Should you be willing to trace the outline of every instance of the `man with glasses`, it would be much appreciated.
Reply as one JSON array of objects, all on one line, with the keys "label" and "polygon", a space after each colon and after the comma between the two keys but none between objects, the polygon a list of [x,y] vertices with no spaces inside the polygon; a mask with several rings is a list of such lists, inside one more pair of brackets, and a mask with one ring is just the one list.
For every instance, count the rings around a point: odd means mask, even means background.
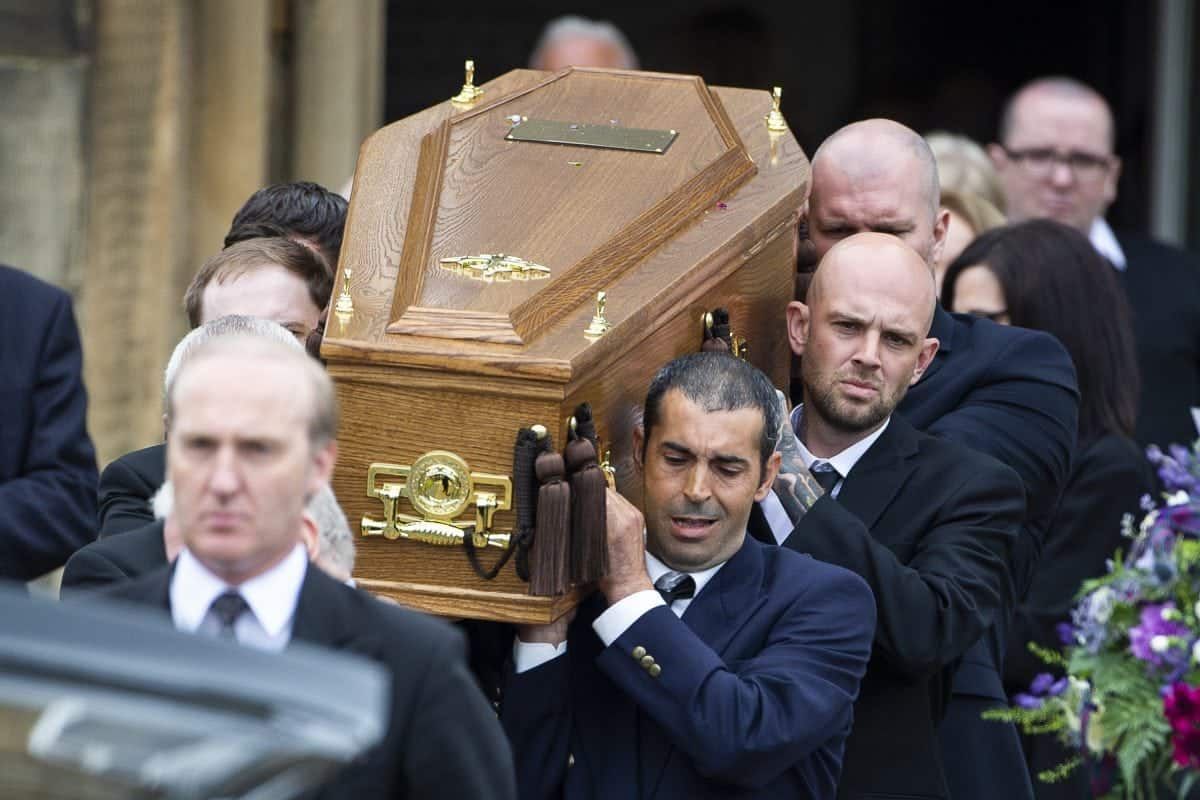
[{"label": "man with glasses", "polygon": [[1143,380],[1137,434],[1142,444],[1189,443],[1198,434],[1189,409],[1200,406],[1200,263],[1182,251],[1141,237],[1116,236],[1103,217],[1116,196],[1122,161],[1114,154],[1115,126],[1109,105],[1094,89],[1068,77],[1049,77],[1036,79],[1019,90],[1006,104],[1000,122],[999,141],[988,149],[1003,185],[1011,221],[1048,217],[1082,231],[1118,271],[1135,312],[1135,334]]}]

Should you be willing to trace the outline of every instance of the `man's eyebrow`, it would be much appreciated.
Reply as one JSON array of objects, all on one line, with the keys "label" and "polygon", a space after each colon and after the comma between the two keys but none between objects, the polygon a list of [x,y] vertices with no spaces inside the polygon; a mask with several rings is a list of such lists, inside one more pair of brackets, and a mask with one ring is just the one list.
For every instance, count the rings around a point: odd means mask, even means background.
[{"label": "man's eyebrow", "polygon": [[747,459],[739,456],[726,454],[716,454],[711,460],[724,464],[735,465],[747,465],[751,462]]},{"label": "man's eyebrow", "polygon": [[681,444],[668,440],[666,440],[661,443],[660,447],[667,449],[686,455],[694,455],[693,451]]}]

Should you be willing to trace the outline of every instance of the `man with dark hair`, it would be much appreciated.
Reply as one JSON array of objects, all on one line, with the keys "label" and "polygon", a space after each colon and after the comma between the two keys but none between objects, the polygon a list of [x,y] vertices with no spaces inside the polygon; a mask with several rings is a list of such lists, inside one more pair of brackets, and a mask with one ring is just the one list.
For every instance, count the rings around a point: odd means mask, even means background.
[{"label": "man with dark hair", "polygon": [[919,432],[894,411],[911,385],[917,384],[932,363],[940,342],[928,334],[936,305],[933,275],[922,257],[894,236],[865,232],[842,240],[828,251],[815,274],[805,304],[795,301],[788,306],[788,334],[794,351],[802,356],[803,405],[794,411],[795,446],[805,477],[820,485],[819,496],[795,525],[774,529],[752,524],[754,535],[851,570],[865,578],[874,593],[878,621],[872,657],[855,710],[838,797],[892,796],[948,798],[935,731],[949,692],[949,670],[995,620],[1007,614],[1014,600],[1008,562],[1025,511],[1022,483],[1012,470],[963,446]]},{"label": "man with dark hair", "polygon": [[[322,319],[333,290],[333,276],[320,254],[286,238],[256,238],[234,243],[207,260],[185,291],[184,303],[190,324],[195,329],[211,321],[230,316],[249,316],[280,324],[304,346]],[[164,481],[165,455],[162,443],[122,455],[103,470],[99,483],[99,534],[101,538],[153,522],[149,499]]]},{"label": "man with dark hair", "polygon": [[267,223],[283,229],[287,236],[318,250],[325,259],[331,271],[337,270],[348,206],[346,199],[313,182],[294,182],[268,186],[256,191],[234,215],[225,243],[226,247],[240,240],[237,236],[238,230],[254,224]]},{"label": "man with dark hair", "polygon": [[1050,218],[1073,227],[1083,233],[1116,270],[1134,311],[1134,331],[1142,377],[1136,438],[1144,445],[1189,444],[1198,434],[1191,410],[1200,406],[1200,260],[1182,250],[1147,238],[1114,233],[1104,217],[1117,192],[1122,160],[1114,153],[1116,134],[1112,112],[1104,98],[1092,88],[1070,77],[1047,77],[1034,80],[1015,93],[1004,108],[997,142],[988,148],[1003,185],[1010,219]]},{"label": "man with dark hair", "polygon": [[183,364],[166,392],[169,416],[168,474],[175,493],[173,512],[184,546],[174,564],[108,590],[106,597],[156,608],[182,630],[226,639],[247,646],[278,652],[295,640],[357,654],[381,664],[392,676],[389,728],[382,744],[339,774],[319,796],[323,798],[514,798],[510,752],[491,708],[476,689],[466,663],[462,639],[449,626],[346,586],[310,565],[303,540],[306,503],[327,485],[336,459],[337,408],[333,383],[317,363],[291,345],[258,337],[225,336],[203,343]]},{"label": "man with dark hair", "polygon": [[0,579],[29,581],[59,566],[76,550],[94,537],[96,457],[86,426],[86,394],[83,382],[80,340],[69,294],[16,269],[0,265],[0,400]]},{"label": "man with dark hair", "polygon": [[[1078,395],[1072,362],[1059,342],[1045,333],[997,325],[987,320],[949,314],[936,305],[929,334],[941,344],[921,378],[907,391],[895,411],[916,429],[969,447],[1013,468],[1025,484],[1026,510],[1021,534],[1012,551],[1012,574],[1018,597],[1024,594],[1041,550],[1041,543],[1068,474],[1077,425]],[[865,230],[893,235],[908,243],[933,270],[945,240],[947,216],[939,207],[936,164],[925,140],[913,131],[893,121],[878,119],[850,124],[831,135],[814,153],[807,226],[818,259],[838,241]],[[985,709],[1008,706],[1000,677],[1008,618],[996,615],[993,627],[964,656],[954,672],[953,694],[938,732],[952,797],[1013,800],[1033,794],[1014,726],[980,718]],[[805,483],[797,481],[795,490],[772,493],[784,506],[811,503]],[[778,509],[764,508],[785,530],[793,520]]]},{"label": "man with dark hair", "polygon": [[610,798],[833,797],[853,703],[869,652],[874,623],[874,605],[863,581],[847,571],[780,548],[765,546],[745,535],[750,507],[769,492],[780,458],[773,450],[780,423],[773,387],[762,373],[728,354],[700,353],[676,360],[657,373],[646,400],[645,428],[634,435],[635,462],[643,477],[645,517],[619,494],[609,491],[607,513],[609,573],[575,615],[546,626],[521,626],[514,648],[514,668],[503,693],[501,718],[516,755],[519,793],[523,798]]}]

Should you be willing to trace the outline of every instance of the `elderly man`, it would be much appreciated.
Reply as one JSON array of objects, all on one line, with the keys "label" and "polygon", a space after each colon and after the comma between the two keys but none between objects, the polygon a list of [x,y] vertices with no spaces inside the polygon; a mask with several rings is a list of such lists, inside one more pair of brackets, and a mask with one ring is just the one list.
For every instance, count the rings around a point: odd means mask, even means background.
[{"label": "elderly man", "polygon": [[[1067,476],[1077,426],[1078,396],[1073,366],[1063,347],[1049,335],[946,312],[937,306],[928,335],[941,343],[932,361],[895,410],[918,430],[965,445],[1014,468],[1024,484],[1027,505],[1022,534],[1012,554],[1012,574],[1019,598],[1028,585],[1045,530]],[[926,141],[915,132],[893,121],[877,119],[850,124],[830,136],[814,154],[807,226],[817,257],[823,257],[835,243],[859,232],[886,233],[906,241],[929,266],[936,262],[945,238],[948,215],[940,209],[936,166]],[[951,795],[962,798],[1019,798],[1033,794],[1015,728],[979,718],[983,710],[1007,704],[1000,676],[1008,618],[1002,614],[981,641],[964,655],[955,672],[952,697],[939,731]],[[812,491],[804,481],[797,481],[772,494],[763,510],[776,531],[788,529],[812,500]]]},{"label": "elderly man", "polygon": [[444,624],[376,600],[310,567],[303,542],[304,506],[328,482],[336,455],[336,411],[333,384],[317,363],[291,347],[259,338],[230,336],[204,343],[186,360],[168,389],[168,474],[175,491],[175,517],[184,546],[174,564],[106,592],[109,597],[161,608],[179,629],[231,639],[248,646],[279,651],[295,640],[354,652],[383,664],[393,675],[391,724],[382,746],[335,778],[322,797],[355,798],[514,797],[510,752],[492,712],[473,684],[459,637]]},{"label": "elderly man", "polygon": [[874,592],[878,620],[872,657],[855,710],[838,797],[899,796],[948,798],[935,732],[949,687],[948,670],[995,620],[1005,617],[1014,602],[1008,563],[1025,512],[1023,486],[1013,470],[959,444],[918,432],[894,409],[931,366],[940,343],[928,335],[936,304],[933,277],[924,259],[894,236],[864,232],[842,240],[828,251],[815,274],[806,303],[794,302],[788,307],[788,333],[793,349],[802,356],[803,404],[792,414],[803,478],[819,483],[821,494],[795,526],[770,533],[760,527],[754,534],[858,573]]},{"label": "elderly man", "polygon": [[528,798],[832,798],[874,627],[874,604],[864,582],[848,571],[757,542],[745,534],[750,507],[768,493],[780,458],[773,450],[781,422],[774,391],[763,374],[728,354],[699,353],[670,362],[653,380],[645,402],[644,431],[635,432],[633,451],[643,478],[645,516],[614,491],[608,497],[608,542],[611,571],[573,621],[521,628],[515,648],[515,673],[505,688],[500,716],[514,746],[521,797]]},{"label": "elderly man", "polygon": [[599,22],[576,16],[563,16],[552,21],[546,25],[530,59],[530,67],[534,69],[556,71],[569,66],[600,67],[623,69],[638,69],[638,61],[630,43],[623,33],[610,22]]},{"label": "elderly man", "polygon": [[1200,406],[1200,261],[1181,250],[1143,238],[1114,234],[1103,217],[1116,197],[1121,161],[1114,153],[1115,125],[1109,105],[1096,91],[1072,78],[1039,78],[1019,90],[1008,102],[1001,119],[999,142],[988,148],[1004,187],[1010,217],[1015,221],[1048,217],[1081,230],[1119,273],[1133,308],[1135,334],[1142,377],[1137,437],[1142,444],[1190,443],[1198,434],[1190,409]]}]

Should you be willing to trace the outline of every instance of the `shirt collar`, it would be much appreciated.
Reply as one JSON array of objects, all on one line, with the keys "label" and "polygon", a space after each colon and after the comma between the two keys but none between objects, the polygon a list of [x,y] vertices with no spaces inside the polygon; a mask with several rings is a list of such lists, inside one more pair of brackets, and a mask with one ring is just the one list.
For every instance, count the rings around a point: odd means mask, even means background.
[{"label": "shirt collar", "polygon": [[172,616],[177,628],[191,632],[199,628],[216,597],[232,588],[239,592],[264,630],[271,636],[277,636],[293,617],[308,564],[307,552],[302,544],[297,544],[285,558],[269,570],[245,582],[239,587],[231,587],[209,570],[185,547],[177,558],[169,589]]},{"label": "shirt collar", "polygon": [[820,460],[829,463],[843,479],[847,477],[854,466],[878,439],[890,424],[890,415],[878,429],[849,447],[829,458],[819,458],[811,453],[799,437],[803,408],[803,404],[798,404],[792,412],[791,419],[793,430],[797,432],[796,441],[801,459],[805,467],[810,467],[816,461]]},{"label": "shirt collar", "polygon": [[1097,217],[1092,222],[1088,236],[1094,248],[1104,257],[1109,260],[1118,271],[1124,271],[1127,266],[1126,257],[1112,229],[1102,217]]},{"label": "shirt collar", "polygon": [[[727,562],[723,562],[707,569],[696,572],[684,572],[693,578],[694,584],[693,598],[699,595],[704,587]],[[652,582],[656,582],[661,576],[673,570],[653,555],[647,551],[645,555],[648,574]]]}]

